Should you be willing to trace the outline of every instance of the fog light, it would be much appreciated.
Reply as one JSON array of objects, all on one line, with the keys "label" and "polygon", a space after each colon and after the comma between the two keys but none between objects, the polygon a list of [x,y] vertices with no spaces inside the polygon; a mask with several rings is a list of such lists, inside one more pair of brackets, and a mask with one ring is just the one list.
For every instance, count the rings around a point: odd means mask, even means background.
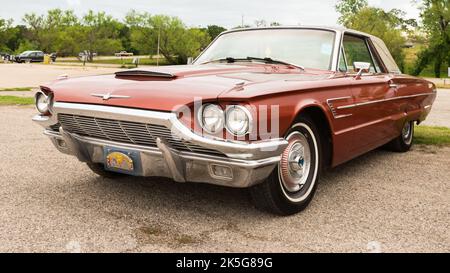
[{"label": "fog light", "polygon": [[67,143],[63,140],[58,139],[57,141],[57,145],[61,148],[67,148]]},{"label": "fog light", "polygon": [[211,164],[210,167],[211,173],[212,171],[212,176],[219,178],[226,179],[232,179],[233,177],[233,173],[231,168],[227,166],[224,166],[215,164]]}]

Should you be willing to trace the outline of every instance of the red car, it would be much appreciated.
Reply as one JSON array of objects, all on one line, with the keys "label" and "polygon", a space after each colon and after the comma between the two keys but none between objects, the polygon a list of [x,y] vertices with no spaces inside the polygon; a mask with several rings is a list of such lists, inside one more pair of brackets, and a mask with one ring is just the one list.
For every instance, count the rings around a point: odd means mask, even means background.
[{"label": "red car", "polygon": [[179,182],[201,182],[249,189],[257,207],[282,215],[294,214],[304,209],[312,199],[323,169],[336,166],[384,145],[398,152],[408,152],[413,142],[414,126],[425,120],[436,97],[436,89],[432,82],[402,74],[382,40],[370,35],[347,29],[315,27],[278,27],[234,30],[221,34],[191,65],[159,67],[121,71],[114,74],[77,78],[62,78],[41,88],[36,97],[36,106],[40,113],[33,120],[45,127],[45,131],[59,151],[75,156],[102,177],[113,177],[123,175],[168,177]]}]

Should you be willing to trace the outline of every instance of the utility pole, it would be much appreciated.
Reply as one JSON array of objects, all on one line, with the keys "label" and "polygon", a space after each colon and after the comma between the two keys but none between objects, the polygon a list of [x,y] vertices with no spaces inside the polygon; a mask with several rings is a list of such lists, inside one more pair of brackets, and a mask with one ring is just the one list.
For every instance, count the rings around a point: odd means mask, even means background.
[{"label": "utility pole", "polygon": [[241,28],[244,28],[244,15],[242,15],[241,22]]},{"label": "utility pole", "polygon": [[159,27],[158,35],[158,39],[157,54],[157,66],[159,66],[159,62],[160,50],[160,45],[161,31],[161,27]]}]

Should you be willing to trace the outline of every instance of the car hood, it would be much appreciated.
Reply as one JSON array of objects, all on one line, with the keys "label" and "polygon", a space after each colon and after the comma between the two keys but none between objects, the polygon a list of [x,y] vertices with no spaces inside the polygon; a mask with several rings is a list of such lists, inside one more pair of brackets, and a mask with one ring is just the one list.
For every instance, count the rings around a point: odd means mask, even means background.
[{"label": "car hood", "polygon": [[[54,82],[44,87],[54,91],[55,101],[64,102],[117,106],[165,111],[175,111],[178,107],[191,104],[195,100],[210,101],[217,101],[221,95],[240,91],[248,86],[255,88],[255,85],[278,81],[287,81],[291,80],[304,81],[318,80],[329,76],[329,72],[305,71],[293,67],[259,64],[240,65],[228,64],[214,64],[210,65],[178,66],[155,67],[120,71],[115,74],[63,79]],[[112,95],[106,101],[101,95]]]}]

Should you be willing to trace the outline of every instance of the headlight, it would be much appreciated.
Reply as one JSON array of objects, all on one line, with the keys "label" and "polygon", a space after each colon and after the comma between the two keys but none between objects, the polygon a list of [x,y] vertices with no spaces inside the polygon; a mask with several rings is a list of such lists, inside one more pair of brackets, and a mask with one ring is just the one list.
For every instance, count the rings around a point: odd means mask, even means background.
[{"label": "headlight", "polygon": [[35,104],[37,109],[41,114],[45,114],[49,113],[51,109],[52,99],[52,94],[48,95],[49,96],[46,95],[42,92],[37,92],[35,96]]},{"label": "headlight", "polygon": [[223,130],[224,124],[224,115],[223,111],[219,106],[211,104],[208,104],[203,107],[199,113],[199,120],[202,127],[206,131],[211,134],[214,134],[222,130]]},{"label": "headlight", "polygon": [[226,127],[229,132],[233,134],[238,136],[242,136],[246,134],[250,131],[251,121],[251,115],[247,108],[243,106],[237,105],[229,106],[226,111]]}]

